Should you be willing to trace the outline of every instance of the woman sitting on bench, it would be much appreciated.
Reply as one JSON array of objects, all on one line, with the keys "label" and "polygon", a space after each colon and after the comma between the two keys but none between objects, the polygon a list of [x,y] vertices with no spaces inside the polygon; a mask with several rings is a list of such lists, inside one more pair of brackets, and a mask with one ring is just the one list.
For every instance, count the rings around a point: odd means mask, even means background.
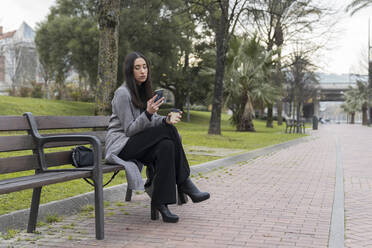
[{"label": "woman sitting on bench", "polygon": [[190,168],[184,152],[178,132],[174,125],[181,120],[181,113],[174,119],[170,117],[170,113],[166,117],[158,115],[157,112],[164,101],[164,96],[155,102],[156,96],[153,96],[152,83],[148,61],[141,53],[133,52],[126,57],[123,70],[124,68],[125,83],[116,90],[112,102],[112,114],[109,125],[106,140],[106,154],[114,153],[124,160],[137,160],[145,164],[153,164],[155,171],[155,175],[153,179],[153,191],[151,199],[151,219],[155,220],[159,218],[159,211],[164,222],[178,222],[178,216],[170,212],[167,205],[176,203],[176,184],[181,203],[186,203],[185,194],[189,196],[193,202],[202,202],[210,197],[209,193],[205,192],[200,192],[190,179]]}]

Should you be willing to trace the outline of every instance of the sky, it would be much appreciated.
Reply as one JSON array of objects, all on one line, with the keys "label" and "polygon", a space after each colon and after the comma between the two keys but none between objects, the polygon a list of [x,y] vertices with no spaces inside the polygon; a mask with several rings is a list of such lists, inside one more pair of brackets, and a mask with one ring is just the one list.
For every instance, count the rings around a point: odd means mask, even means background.
[{"label": "sky", "polygon": [[[355,13],[352,17],[349,13],[341,13],[342,17],[335,29],[339,30],[335,35],[334,39],[331,41],[332,49],[325,50],[321,59],[323,65],[320,69],[325,72],[340,73],[351,73],[368,74],[367,64],[368,58],[368,26],[369,18],[372,17],[372,6]],[[335,2],[339,3],[339,7],[343,10],[352,0],[338,0]],[[372,38],[372,31],[371,36]]]},{"label": "sky", "polygon": [[[319,71],[330,73],[335,73],[339,74],[346,73],[356,73],[367,74],[367,69],[368,29],[368,22],[369,16],[372,16],[372,6],[357,13],[352,17],[346,13],[342,13],[343,18],[340,21],[337,26],[338,31],[331,42],[332,48],[326,49],[322,52],[319,61],[315,61],[319,64]],[[0,26],[3,26],[3,32],[16,30],[24,21],[33,28],[35,29],[37,23],[45,20],[51,6],[55,4],[56,0],[0,0]],[[343,9],[352,0],[336,0],[337,8]]]}]

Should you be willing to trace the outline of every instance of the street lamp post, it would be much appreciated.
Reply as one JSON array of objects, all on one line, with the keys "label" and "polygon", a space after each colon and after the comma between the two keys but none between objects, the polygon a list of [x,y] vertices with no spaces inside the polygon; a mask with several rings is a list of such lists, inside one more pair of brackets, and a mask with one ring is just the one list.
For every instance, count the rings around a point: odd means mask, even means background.
[{"label": "street lamp post", "polygon": [[371,53],[370,34],[370,19],[369,17],[368,26],[368,90],[367,95],[368,93],[368,111],[367,115],[368,121],[368,125],[371,125],[371,100],[372,82],[372,63],[370,59],[371,57]]}]

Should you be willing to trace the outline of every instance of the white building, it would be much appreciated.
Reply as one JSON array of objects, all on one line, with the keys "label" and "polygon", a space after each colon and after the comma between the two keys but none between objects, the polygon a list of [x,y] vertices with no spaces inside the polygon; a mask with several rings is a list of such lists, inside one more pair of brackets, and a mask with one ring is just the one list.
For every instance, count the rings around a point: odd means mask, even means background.
[{"label": "white building", "polygon": [[20,86],[30,86],[32,82],[42,82],[39,70],[40,65],[37,56],[36,46],[34,40],[35,36],[35,32],[30,26],[23,22],[21,26],[17,30],[5,33],[3,33],[3,27],[0,27],[0,94],[6,94],[8,89]]}]

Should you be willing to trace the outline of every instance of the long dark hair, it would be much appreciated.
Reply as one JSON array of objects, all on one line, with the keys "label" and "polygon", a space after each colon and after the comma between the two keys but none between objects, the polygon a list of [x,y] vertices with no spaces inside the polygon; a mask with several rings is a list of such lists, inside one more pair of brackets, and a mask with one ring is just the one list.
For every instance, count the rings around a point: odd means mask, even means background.
[{"label": "long dark hair", "polygon": [[127,86],[130,91],[132,97],[132,101],[135,106],[139,108],[146,108],[145,103],[142,102],[141,97],[139,91],[139,87],[136,82],[133,71],[134,69],[134,62],[137,58],[141,58],[145,60],[147,67],[147,77],[146,81],[142,84],[145,88],[145,96],[142,96],[142,100],[144,98],[146,102],[151,98],[153,94],[152,87],[152,83],[149,65],[149,63],[145,56],[138,52],[132,52],[126,56],[125,61],[123,66],[124,78]]}]

